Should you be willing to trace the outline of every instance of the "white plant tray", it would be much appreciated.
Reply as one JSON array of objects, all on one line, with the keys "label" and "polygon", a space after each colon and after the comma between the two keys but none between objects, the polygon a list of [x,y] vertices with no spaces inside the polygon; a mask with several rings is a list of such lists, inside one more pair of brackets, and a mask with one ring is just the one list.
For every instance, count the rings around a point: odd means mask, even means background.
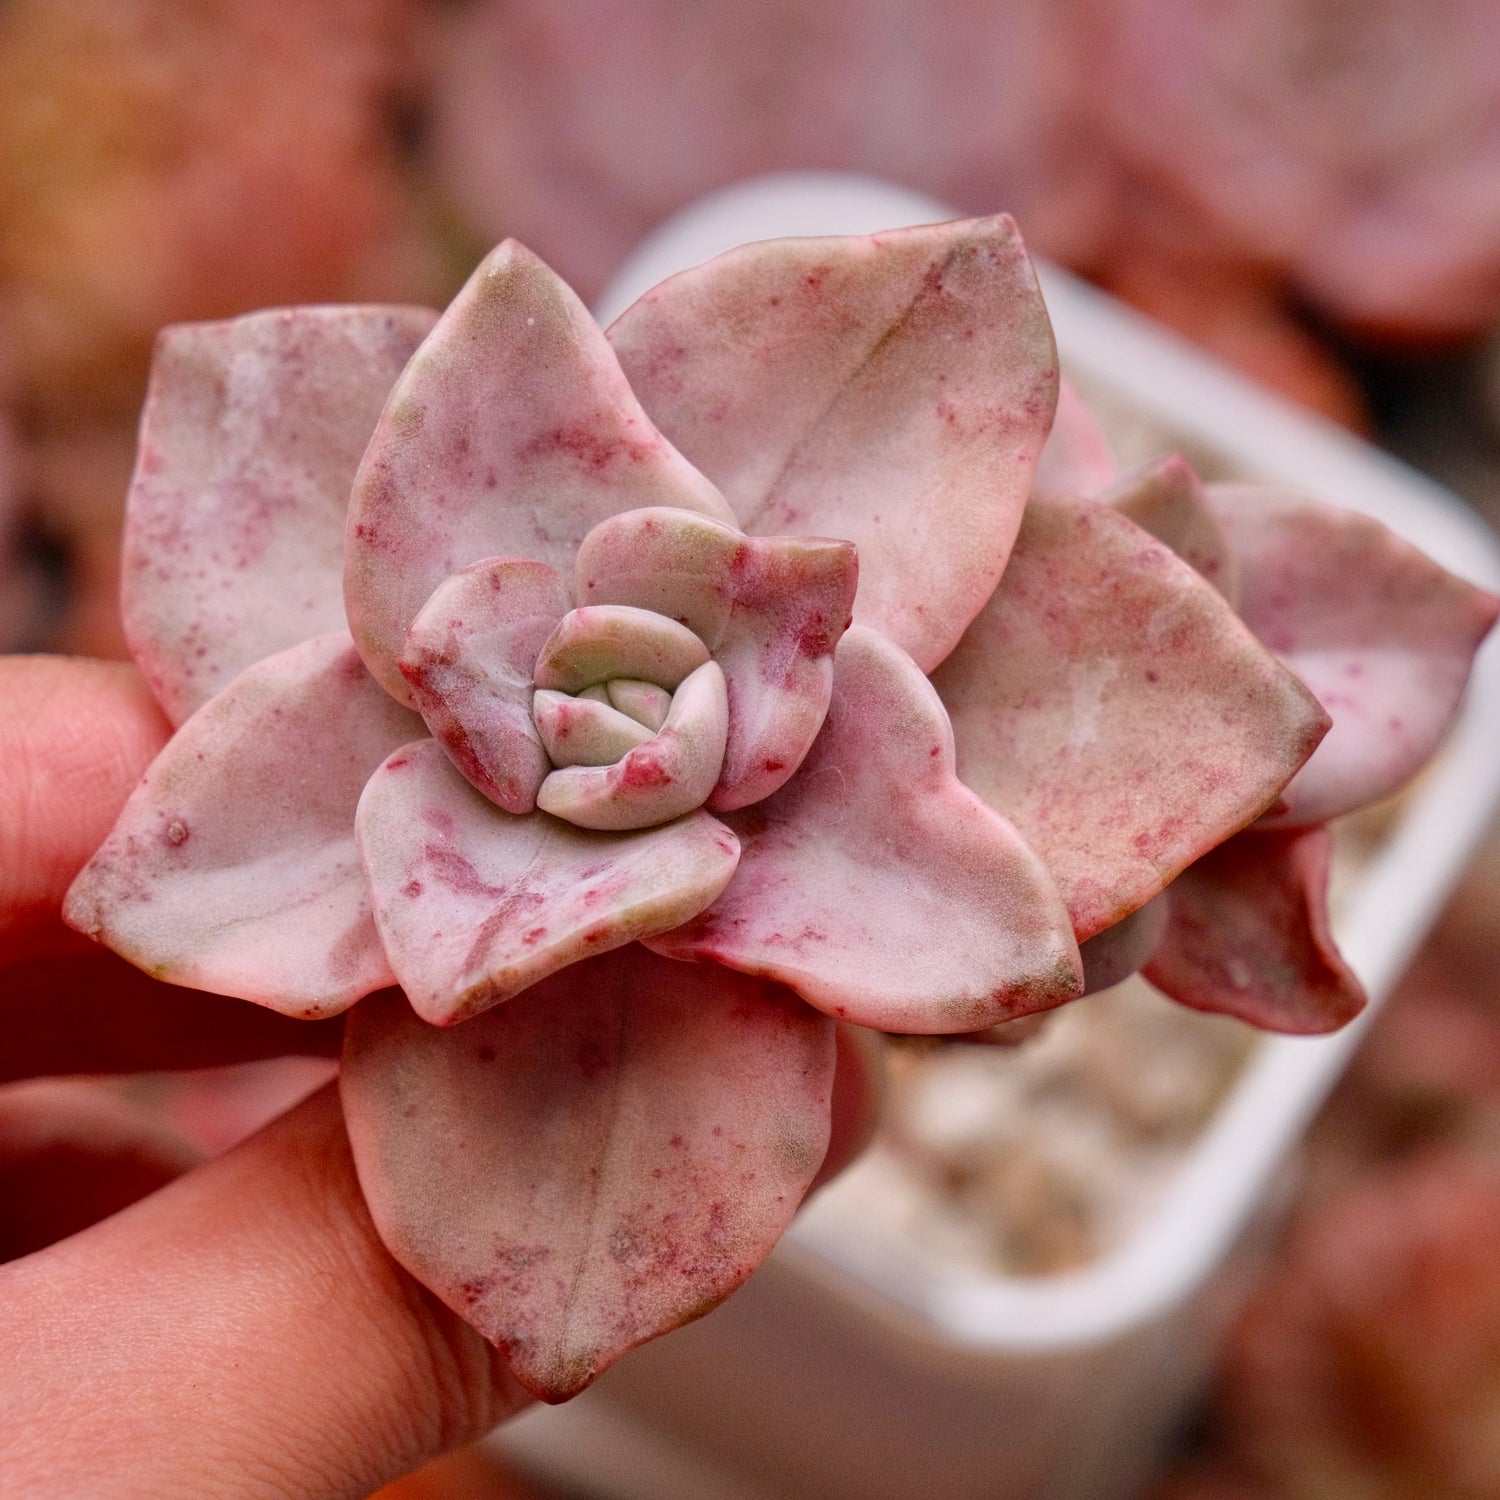
[{"label": "white plant tray", "polygon": [[[983,1274],[957,1265],[939,1274],[880,1235],[852,1234],[847,1215],[815,1200],[765,1267],[710,1318],[631,1355],[570,1406],[538,1410],[503,1431],[499,1442],[519,1462],[600,1500],[968,1500],[1107,1500],[1139,1491],[1211,1361],[1218,1334],[1239,1297],[1260,1208],[1273,1198],[1281,1166],[1460,875],[1500,798],[1500,637],[1481,650],[1467,702],[1440,759],[1405,800],[1384,841],[1350,884],[1336,922],[1339,945],[1373,998],[1362,1020],[1331,1038],[1266,1038],[1165,1189],[1153,1214],[1116,1250],[1078,1271],[1039,1279]],[[1454,572],[1500,592],[1500,548],[1490,530],[1448,492],[1328,423],[1295,409],[1077,279],[1045,265],[1040,271],[1065,374],[1170,428],[1186,448],[1212,451],[1245,477],[1287,483],[1373,515]],[[705,198],[651,234],[621,269],[598,309],[606,322],[663,277],[744,242],[780,235],[858,233],[954,217],[941,204],[873,180],[820,173],[761,178]]]}]

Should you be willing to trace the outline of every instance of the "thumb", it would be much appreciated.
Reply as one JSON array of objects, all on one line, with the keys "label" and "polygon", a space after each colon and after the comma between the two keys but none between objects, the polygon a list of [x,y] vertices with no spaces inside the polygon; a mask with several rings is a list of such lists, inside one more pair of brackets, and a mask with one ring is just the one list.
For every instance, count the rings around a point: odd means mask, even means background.
[{"label": "thumb", "polygon": [[0,1469],[19,1494],[76,1498],[138,1495],[160,1500],[327,1500],[360,1497],[438,1453],[475,1439],[529,1400],[493,1349],[397,1266],[377,1238],[358,1187],[335,1091],[328,1087],[233,1151],[81,1234],[0,1269]]}]

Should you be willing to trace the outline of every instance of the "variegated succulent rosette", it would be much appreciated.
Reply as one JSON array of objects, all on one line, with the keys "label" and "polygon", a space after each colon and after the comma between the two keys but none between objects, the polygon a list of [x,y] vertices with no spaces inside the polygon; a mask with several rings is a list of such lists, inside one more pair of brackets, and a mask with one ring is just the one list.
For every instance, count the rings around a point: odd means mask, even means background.
[{"label": "variegated succulent rosette", "polygon": [[631,1346],[709,1309],[744,1279],[781,1234],[827,1152],[838,1021],[887,1032],[974,1033],[1060,1004],[1139,967],[1177,999],[1287,1031],[1329,1030],[1363,1003],[1326,930],[1327,818],[1396,788],[1436,747],[1497,604],[1366,520],[1299,496],[1202,485],[1179,458],[1119,477],[1084,406],[1059,388],[1054,345],[1034,275],[1011,222],[995,218],[873,236],[754,244],[665,282],[603,334],[555,274],[513,242],[488,257],[449,309],[305,308],[166,330],[158,351],[127,518],[124,612],[135,657],[178,729],[69,893],[68,919],[158,977],[313,1018],[349,1010],[342,1093],[360,1179],[381,1234],[398,1260],[507,1353],[519,1379],[547,1400],[565,1399]]}]

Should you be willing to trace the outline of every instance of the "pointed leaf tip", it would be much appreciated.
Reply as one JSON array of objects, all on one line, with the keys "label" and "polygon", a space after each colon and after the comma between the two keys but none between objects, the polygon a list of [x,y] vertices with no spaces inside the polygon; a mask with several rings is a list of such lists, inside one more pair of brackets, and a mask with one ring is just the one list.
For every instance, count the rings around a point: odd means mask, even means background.
[{"label": "pointed leaf tip", "polygon": [[1279,826],[1310,826],[1395,792],[1433,755],[1458,709],[1476,650],[1494,623],[1500,600],[1448,572],[1371,518],[1290,491],[1251,485],[1210,485],[1207,496],[1232,545],[1242,578],[1240,612],[1255,635],[1305,683],[1333,719],[1327,736],[1289,786],[1272,821]]},{"label": "pointed leaf tip", "polygon": [[1142,905],[1191,862],[1264,811],[1326,731],[1327,718],[1309,692],[1258,643],[1217,592],[1169,550],[1108,505],[1056,495],[1037,495],[1029,506],[1008,569],[991,601],[933,680],[953,720],[960,778],[1012,821],[1045,862],[1065,897],[1079,940],[1090,938]]},{"label": "pointed leaf tip", "polygon": [[1191,866],[1166,892],[1169,916],[1161,941],[1144,970],[1145,977],[1172,998],[1195,1009],[1231,1015],[1266,1030],[1304,1035],[1331,1032],[1351,1021],[1367,1004],[1364,990],[1335,945],[1328,918],[1326,895],[1333,838],[1324,826],[1293,832],[1252,830],[1227,841]]},{"label": "pointed leaf tip", "polygon": [[371,670],[398,702],[412,701],[396,664],[411,623],[434,590],[447,576],[484,558],[509,555],[568,569],[584,536],[600,519],[644,505],[667,504],[730,520],[730,512],[714,487],[671,447],[640,409],[605,338],[574,293],[525,247],[506,241],[478,267],[397,380],[356,476],[350,501],[344,590],[350,628]]}]

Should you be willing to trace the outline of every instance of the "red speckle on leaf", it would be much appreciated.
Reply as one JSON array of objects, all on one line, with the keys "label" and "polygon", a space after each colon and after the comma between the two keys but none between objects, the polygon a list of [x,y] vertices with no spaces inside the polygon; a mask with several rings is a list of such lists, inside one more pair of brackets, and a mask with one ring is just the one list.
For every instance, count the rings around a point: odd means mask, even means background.
[{"label": "red speckle on leaf", "polygon": [[680,1150],[685,1148],[685,1143],[683,1137],[679,1134],[674,1134],[670,1139],[669,1143],[672,1148]]},{"label": "red speckle on leaf", "polygon": [[467,1305],[472,1305],[484,1295],[490,1284],[490,1279],[486,1277],[477,1277],[463,1281],[458,1288],[460,1299]]},{"label": "red speckle on leaf", "polygon": [[495,886],[485,881],[471,862],[455,851],[428,844],[423,849],[424,857],[434,876],[455,893],[463,896],[504,898],[508,894],[505,887]]},{"label": "red speckle on leaf", "polygon": [[1159,682],[1160,678],[1159,673],[1154,670],[1147,670],[1145,673],[1145,680],[1149,683],[1155,684]]},{"label": "red speckle on leaf", "polygon": [[419,879],[411,878],[401,888],[401,894],[409,898],[414,898],[420,896],[425,888]]},{"label": "red speckle on leaf", "polygon": [[522,942],[528,946],[533,945],[546,936],[547,930],[546,926],[538,926],[523,933]]},{"label": "red speckle on leaf", "polygon": [[768,759],[762,761],[762,769],[769,774],[773,774],[785,769],[786,763],[780,759]]},{"label": "red speckle on leaf", "polygon": [[628,756],[623,763],[620,784],[623,788],[638,789],[662,787],[671,784],[673,778],[669,770],[653,757],[643,756],[637,752]]},{"label": "red speckle on leaf", "polygon": [[585,425],[553,429],[531,441],[519,455],[525,461],[548,453],[563,455],[573,460],[584,469],[599,472],[619,462],[639,463],[644,461],[651,451],[650,445],[642,442],[601,437]]},{"label": "red speckle on leaf", "polygon": [[800,654],[810,659],[817,659],[829,654],[833,648],[831,633],[825,616],[820,613],[814,615],[802,625],[797,634],[796,647]]}]

